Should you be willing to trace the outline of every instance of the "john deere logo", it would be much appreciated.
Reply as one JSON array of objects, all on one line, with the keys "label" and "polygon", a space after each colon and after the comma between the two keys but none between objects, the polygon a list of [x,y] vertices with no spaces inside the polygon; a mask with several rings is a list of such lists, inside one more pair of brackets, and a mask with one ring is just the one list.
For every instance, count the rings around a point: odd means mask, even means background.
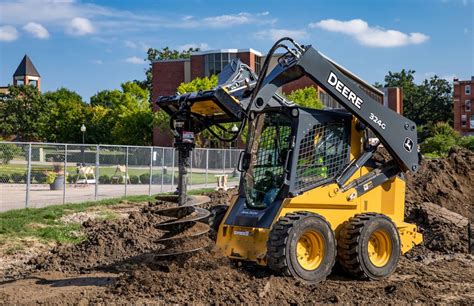
[{"label": "john deere logo", "polygon": [[404,147],[406,151],[411,152],[413,148],[414,143],[411,139],[407,137],[404,142]]}]

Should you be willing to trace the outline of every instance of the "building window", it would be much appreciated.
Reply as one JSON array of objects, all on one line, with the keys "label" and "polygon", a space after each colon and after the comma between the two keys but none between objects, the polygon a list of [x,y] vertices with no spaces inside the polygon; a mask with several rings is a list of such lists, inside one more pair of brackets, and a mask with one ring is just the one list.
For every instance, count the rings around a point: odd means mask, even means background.
[{"label": "building window", "polygon": [[471,115],[470,118],[470,128],[473,129],[474,129],[474,115]]},{"label": "building window", "polygon": [[261,67],[261,65],[262,57],[258,56],[259,55],[254,55],[255,69],[256,70],[254,70],[257,75],[259,75]]},{"label": "building window", "polygon": [[465,103],[465,112],[470,112],[471,110],[471,102],[470,100],[466,100]]},{"label": "building window", "polygon": [[462,115],[461,116],[461,125],[462,127],[466,127],[467,118],[465,114],[464,114]]},{"label": "building window", "polygon": [[209,77],[210,76],[215,74],[216,75],[220,73],[223,69],[232,59],[236,57],[236,53],[215,53],[211,54],[206,54],[204,57],[204,70],[205,76]]},{"label": "building window", "polygon": [[471,89],[470,85],[466,85],[465,88],[465,93],[466,95],[470,95],[471,91]]}]

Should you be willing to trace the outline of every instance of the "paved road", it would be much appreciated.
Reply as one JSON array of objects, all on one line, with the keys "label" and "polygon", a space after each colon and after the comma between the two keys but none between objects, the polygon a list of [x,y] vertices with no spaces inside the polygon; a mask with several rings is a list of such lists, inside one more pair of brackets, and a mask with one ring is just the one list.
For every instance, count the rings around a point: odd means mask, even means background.
[{"label": "paved road", "polygon": [[[71,185],[68,184],[66,188],[66,196],[63,198],[63,191],[53,191],[49,189],[49,185],[41,184],[32,184],[30,188],[30,197],[28,207],[35,208],[46,207],[44,206],[66,203],[76,203],[95,200],[95,185],[87,185],[83,184]],[[26,185],[22,184],[0,184],[0,212],[13,209],[24,208],[26,200]],[[117,198],[125,195],[125,185],[98,185],[97,199]],[[148,185],[127,185],[127,195],[148,195],[150,191]],[[151,185],[151,194],[156,194],[162,192],[169,192],[175,190],[175,186],[169,185]],[[216,187],[216,184],[199,184],[190,186],[189,189],[211,188]],[[228,186],[235,186],[238,182],[231,182]]]}]

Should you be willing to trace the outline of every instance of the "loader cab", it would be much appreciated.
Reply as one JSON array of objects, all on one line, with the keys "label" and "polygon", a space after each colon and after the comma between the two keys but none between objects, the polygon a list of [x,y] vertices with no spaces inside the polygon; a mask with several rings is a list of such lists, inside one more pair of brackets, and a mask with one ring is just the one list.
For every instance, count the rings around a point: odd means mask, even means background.
[{"label": "loader cab", "polygon": [[269,227],[285,198],[292,197],[314,188],[334,181],[335,176],[348,164],[350,151],[350,133],[352,116],[347,112],[328,110],[318,110],[294,106],[296,107],[285,107],[267,108],[261,112],[251,114],[248,129],[247,147],[240,161],[242,173],[240,185],[240,193],[238,201],[234,206],[225,223],[231,225]]}]

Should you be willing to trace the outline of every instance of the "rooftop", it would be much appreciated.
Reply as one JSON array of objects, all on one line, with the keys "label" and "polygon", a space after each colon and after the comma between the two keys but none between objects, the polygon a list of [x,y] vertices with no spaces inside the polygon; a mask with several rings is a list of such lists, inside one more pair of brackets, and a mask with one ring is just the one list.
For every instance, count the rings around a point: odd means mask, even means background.
[{"label": "rooftop", "polygon": [[29,75],[27,76],[35,76],[40,77],[40,76],[37,70],[33,64],[30,58],[26,55],[25,55],[18,67],[13,75],[13,77]]}]

